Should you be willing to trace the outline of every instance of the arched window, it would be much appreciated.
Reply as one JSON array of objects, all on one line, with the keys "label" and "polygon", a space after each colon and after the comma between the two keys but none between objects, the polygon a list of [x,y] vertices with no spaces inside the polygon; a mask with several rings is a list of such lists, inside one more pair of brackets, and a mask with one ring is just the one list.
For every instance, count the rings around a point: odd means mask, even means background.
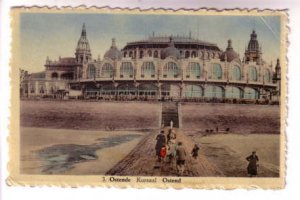
[{"label": "arched window", "polygon": [[230,87],[226,87],[225,96],[227,98],[233,98],[240,99],[242,97],[242,93],[240,89],[236,87],[234,87],[228,86]]},{"label": "arched window", "polygon": [[144,62],[141,68],[141,76],[144,77],[155,77],[155,67],[153,62]]},{"label": "arched window", "polygon": [[204,96],[205,94],[205,97],[211,98],[215,97],[213,98],[222,98],[224,97],[224,93],[222,88],[218,86],[214,86],[211,85],[207,86],[206,85]]},{"label": "arched window", "polygon": [[123,77],[128,77],[126,78],[131,77],[129,78],[133,77],[133,72],[134,74],[132,63],[130,62],[123,62],[121,65],[120,72],[120,76]]},{"label": "arched window", "polygon": [[124,52],[124,57],[127,57],[127,51]]},{"label": "arched window", "polygon": [[178,65],[174,62],[169,62],[164,66],[163,71],[163,76],[166,77],[178,77],[179,75],[179,69]]},{"label": "arched window", "polygon": [[147,55],[148,53],[148,57],[152,57],[152,51],[150,50],[148,50]]},{"label": "arched window", "polygon": [[61,74],[61,79],[64,80],[72,80],[73,78],[73,73],[71,72],[69,73],[67,73]]},{"label": "arched window", "polygon": [[158,51],[156,49],[154,52],[154,58],[158,58]]},{"label": "arched window", "polygon": [[258,99],[259,97],[259,92],[256,90],[252,88],[246,87],[244,91],[244,98],[247,99]]},{"label": "arched window", "polygon": [[89,64],[87,70],[87,77],[88,79],[92,79],[96,78],[96,68],[93,64]]},{"label": "arched window", "polygon": [[58,73],[55,72],[51,74],[51,78],[54,80],[57,80],[58,78]]},{"label": "arched window", "polygon": [[190,62],[188,65],[186,73],[187,73],[187,78],[200,78],[202,70],[200,64],[196,62]]},{"label": "arched window", "polygon": [[132,58],[132,51],[129,51],[129,57]]},{"label": "arched window", "polygon": [[214,63],[213,65],[212,63],[212,79],[222,79],[222,68],[220,64],[218,64]]},{"label": "arched window", "polygon": [[185,89],[185,97],[201,97],[203,96],[203,92],[201,87],[198,85],[187,85]]},{"label": "arched window", "polygon": [[241,80],[241,72],[240,67],[235,65],[234,67],[233,65],[232,72],[232,80]]},{"label": "arched window", "polygon": [[190,57],[190,53],[191,52],[187,51],[185,53],[185,58],[189,58]]},{"label": "arched window", "polygon": [[105,63],[102,67],[101,76],[105,78],[112,78],[114,73],[113,66],[109,63]]},{"label": "arched window", "polygon": [[192,51],[191,56],[193,58],[197,57],[197,52],[196,51]]},{"label": "arched window", "polygon": [[265,69],[264,72],[264,81],[267,83],[271,82],[270,81],[270,71],[267,69]]},{"label": "arched window", "polygon": [[254,66],[250,66],[249,71],[249,77],[250,81],[257,81],[258,80],[257,71],[255,67]]},{"label": "arched window", "polygon": [[139,56],[139,58],[143,58],[144,56],[144,51],[141,50]]}]

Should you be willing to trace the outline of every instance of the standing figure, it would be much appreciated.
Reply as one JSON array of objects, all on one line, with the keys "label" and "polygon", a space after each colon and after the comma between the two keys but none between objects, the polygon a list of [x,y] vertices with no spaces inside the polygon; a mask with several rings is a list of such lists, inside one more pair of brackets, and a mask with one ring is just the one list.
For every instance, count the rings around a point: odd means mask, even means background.
[{"label": "standing figure", "polygon": [[246,158],[246,159],[249,163],[247,169],[248,174],[250,177],[258,175],[257,174],[257,169],[258,165],[257,162],[259,161],[258,156],[257,156],[255,151],[253,151],[251,155]]},{"label": "standing figure", "polygon": [[192,150],[191,154],[194,159],[197,159],[198,155],[198,153],[200,149],[197,144],[195,144],[193,149]]},{"label": "standing figure", "polygon": [[183,142],[178,142],[178,146],[176,151],[177,161],[177,167],[178,175],[182,176],[184,172],[185,168],[185,164],[186,156],[187,155],[182,143]]},{"label": "standing figure", "polygon": [[173,129],[173,121],[171,119],[170,124],[170,129]]},{"label": "standing figure", "polygon": [[156,152],[156,156],[158,157],[158,161],[161,161],[160,152],[161,148],[165,145],[166,145],[166,138],[163,130],[162,129],[159,135],[157,135],[156,140],[156,144],[155,148]]},{"label": "standing figure", "polygon": [[170,129],[168,134],[167,137],[167,142],[169,142],[171,140],[175,140],[176,139],[176,135],[175,130],[171,129]]},{"label": "standing figure", "polygon": [[167,153],[169,162],[173,169],[173,165],[177,166],[176,165],[176,152],[177,144],[175,139],[172,139],[168,141],[168,149]]}]

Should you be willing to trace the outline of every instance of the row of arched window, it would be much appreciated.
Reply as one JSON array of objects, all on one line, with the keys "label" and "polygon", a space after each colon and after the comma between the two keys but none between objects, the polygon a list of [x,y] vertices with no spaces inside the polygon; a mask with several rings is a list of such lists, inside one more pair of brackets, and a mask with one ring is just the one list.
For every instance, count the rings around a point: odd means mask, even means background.
[{"label": "row of arched window", "polygon": [[[97,74],[100,74],[100,77],[107,78],[112,78],[114,74],[114,70],[113,66],[109,63],[105,63],[102,67],[101,73],[98,73],[94,64],[89,64],[87,70],[87,78],[89,79],[98,77]],[[181,69],[177,63],[171,61],[165,64],[163,68],[162,73],[163,77],[167,78],[168,77],[175,77],[173,78],[179,77],[181,73]],[[199,78],[203,77],[203,67],[199,63],[195,62],[190,62],[186,69],[186,78]],[[120,69],[120,77],[128,78],[132,78],[134,75],[134,68],[132,62],[122,62]],[[144,62],[141,67],[141,77],[145,77],[149,78],[151,77],[155,77],[155,66],[153,62]],[[211,70],[211,76],[208,77],[215,80],[223,79],[223,70],[220,64],[213,62]],[[237,81],[242,80],[242,75],[241,68],[237,65],[231,66],[230,80],[235,80]],[[257,70],[255,66],[250,66],[247,75],[247,80],[254,82],[258,81],[258,74]],[[271,82],[271,74],[268,69],[264,69],[263,76],[265,82]]]}]

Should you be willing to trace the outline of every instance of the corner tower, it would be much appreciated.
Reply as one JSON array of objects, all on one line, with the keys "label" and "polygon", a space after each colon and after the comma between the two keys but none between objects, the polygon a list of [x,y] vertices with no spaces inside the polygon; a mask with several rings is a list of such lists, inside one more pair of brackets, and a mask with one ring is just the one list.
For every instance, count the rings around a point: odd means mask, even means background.
[{"label": "corner tower", "polygon": [[83,24],[81,35],[78,41],[75,53],[76,61],[78,64],[82,64],[88,62],[92,60],[92,56],[89,44],[87,37],[86,31],[85,24]]},{"label": "corner tower", "polygon": [[262,56],[261,47],[260,47],[257,39],[257,35],[254,29],[250,36],[250,41],[249,41],[247,49],[245,51],[245,61],[248,62],[256,62],[257,64],[261,64],[262,60]]}]

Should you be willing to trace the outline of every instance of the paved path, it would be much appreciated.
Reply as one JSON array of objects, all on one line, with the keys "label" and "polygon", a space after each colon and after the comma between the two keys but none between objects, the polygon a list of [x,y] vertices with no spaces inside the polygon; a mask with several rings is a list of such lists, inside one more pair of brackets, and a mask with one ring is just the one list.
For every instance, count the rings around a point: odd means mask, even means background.
[{"label": "paved path", "polygon": [[[177,173],[175,164],[170,164],[166,162],[158,162],[155,153],[156,136],[158,135],[158,131],[145,136],[142,140],[126,157],[115,166],[107,172],[107,175],[120,175],[143,176],[177,176]],[[196,160],[191,157],[190,154],[194,145],[194,143],[191,138],[190,138],[181,132],[180,129],[175,128],[176,133],[177,137],[177,142],[181,141],[187,152],[189,154],[186,163],[185,171],[183,176],[196,177],[223,176],[221,172],[202,154],[200,149],[200,156]],[[164,131],[167,132],[168,128],[167,126]]]}]

